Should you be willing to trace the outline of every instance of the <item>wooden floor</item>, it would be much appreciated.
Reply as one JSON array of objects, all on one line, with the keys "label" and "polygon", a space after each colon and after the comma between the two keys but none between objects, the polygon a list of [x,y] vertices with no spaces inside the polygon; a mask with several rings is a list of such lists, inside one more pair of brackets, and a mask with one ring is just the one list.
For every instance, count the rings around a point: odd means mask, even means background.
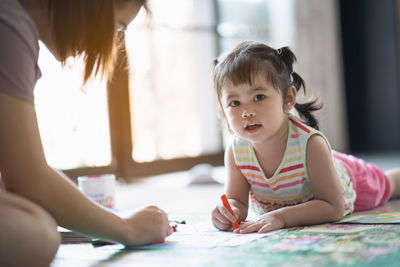
[{"label": "wooden floor", "polygon": [[[189,184],[192,179],[191,172],[180,172],[147,178],[132,180],[129,184],[119,183],[116,192],[116,207],[120,210],[133,210],[148,205],[157,205],[173,217],[177,214],[202,214],[204,219],[209,220],[209,215],[211,211],[219,201],[219,197],[224,192],[222,183],[198,184]],[[54,261],[51,266],[57,267],[66,266],[82,267],[91,266],[222,266],[254,266],[254,261],[244,262],[235,259],[235,264],[227,260],[226,265],[221,264],[221,260],[207,261],[202,265],[200,260],[195,264],[190,264],[181,258],[188,257],[189,250],[184,253],[174,250],[175,257],[169,253],[155,250],[149,251],[129,251],[123,250],[119,247],[108,246],[104,248],[93,248],[89,243],[80,245],[62,245]],[[220,250],[211,252],[199,250],[190,252],[199,260],[209,257],[223,258],[226,253],[236,253],[232,251]],[[394,211],[400,211],[400,200],[392,200],[385,205],[366,212],[371,213]],[[389,232],[395,230],[397,236],[391,256],[400,259],[400,231],[395,227],[384,231]],[[283,266],[299,266],[299,252],[294,260],[286,262]],[[223,181],[223,168],[216,168],[212,174],[219,176],[218,180]],[[311,254],[314,260],[323,259],[323,256],[313,250]],[[397,163],[397,158],[392,162],[385,164],[386,169]],[[275,261],[280,261],[279,254],[286,259],[287,255],[276,253]],[[236,254],[249,253],[245,248]],[[334,266],[337,262],[332,260],[329,266]],[[372,265],[365,264],[372,267],[377,261],[370,261]],[[262,266],[271,266],[265,261]],[[180,217],[175,219],[189,219]],[[318,265],[308,264],[312,266]]]}]

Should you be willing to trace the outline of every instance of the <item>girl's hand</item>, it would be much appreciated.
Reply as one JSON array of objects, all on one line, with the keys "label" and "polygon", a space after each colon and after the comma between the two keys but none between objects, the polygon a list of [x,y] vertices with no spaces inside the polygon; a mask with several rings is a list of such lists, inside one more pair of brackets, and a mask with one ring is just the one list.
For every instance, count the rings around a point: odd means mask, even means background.
[{"label": "girl's hand", "polygon": [[234,214],[233,216],[226,207],[221,203],[212,211],[212,222],[213,224],[217,229],[226,231],[232,229],[232,222],[237,222],[239,214],[239,209],[233,205],[231,202],[231,207]]},{"label": "girl's hand", "polygon": [[235,229],[234,232],[243,234],[244,233],[251,233],[253,232],[264,233],[275,230],[280,229],[285,227],[285,222],[283,217],[280,213],[275,211],[276,212],[270,212],[259,216],[256,220],[252,221],[244,222],[241,223],[239,228]]},{"label": "girl's hand", "polygon": [[125,221],[128,225],[128,229],[131,229],[127,233],[126,240],[122,243],[127,246],[134,246],[151,244],[164,242],[166,237],[172,234],[173,230],[169,223],[167,215],[164,211],[155,206],[149,206],[145,208],[140,210],[128,218],[125,219]]}]

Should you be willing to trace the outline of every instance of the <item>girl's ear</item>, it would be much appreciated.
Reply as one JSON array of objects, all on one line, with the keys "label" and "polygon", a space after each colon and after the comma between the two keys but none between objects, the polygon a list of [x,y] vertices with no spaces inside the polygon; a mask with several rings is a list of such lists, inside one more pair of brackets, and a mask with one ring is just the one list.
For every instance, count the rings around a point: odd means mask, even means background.
[{"label": "girl's ear", "polygon": [[295,105],[296,103],[296,99],[297,91],[295,87],[291,85],[287,91],[285,98],[284,109],[285,112],[289,112]]}]

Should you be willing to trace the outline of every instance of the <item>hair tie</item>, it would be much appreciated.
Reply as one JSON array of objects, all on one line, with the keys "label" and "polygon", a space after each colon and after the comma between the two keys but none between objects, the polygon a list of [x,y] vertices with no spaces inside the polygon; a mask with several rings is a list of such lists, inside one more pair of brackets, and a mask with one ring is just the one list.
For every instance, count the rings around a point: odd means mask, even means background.
[{"label": "hair tie", "polygon": [[280,48],[276,50],[276,51],[278,55],[282,53],[282,49]]}]

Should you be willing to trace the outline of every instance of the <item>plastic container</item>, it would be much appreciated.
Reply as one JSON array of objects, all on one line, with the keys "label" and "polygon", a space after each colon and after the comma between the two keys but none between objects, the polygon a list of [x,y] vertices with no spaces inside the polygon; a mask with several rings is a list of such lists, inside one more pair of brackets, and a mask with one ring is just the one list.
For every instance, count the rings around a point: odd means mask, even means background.
[{"label": "plastic container", "polygon": [[107,174],[103,175],[98,175],[82,176],[78,177],[78,186],[80,191],[97,203],[104,206],[108,208],[114,208],[115,202],[115,188],[116,180],[114,174]]}]

